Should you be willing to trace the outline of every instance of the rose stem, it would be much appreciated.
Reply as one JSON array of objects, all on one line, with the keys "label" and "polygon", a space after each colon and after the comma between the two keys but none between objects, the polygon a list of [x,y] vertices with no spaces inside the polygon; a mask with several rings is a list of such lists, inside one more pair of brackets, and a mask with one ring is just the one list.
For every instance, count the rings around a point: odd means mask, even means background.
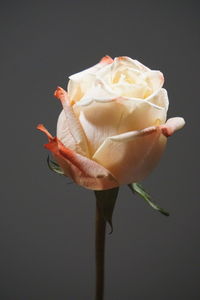
[{"label": "rose stem", "polygon": [[105,247],[105,236],[106,222],[103,216],[102,211],[99,204],[100,199],[96,199],[96,238],[95,242],[96,246],[96,296],[95,300],[103,300],[104,286],[104,267]]}]

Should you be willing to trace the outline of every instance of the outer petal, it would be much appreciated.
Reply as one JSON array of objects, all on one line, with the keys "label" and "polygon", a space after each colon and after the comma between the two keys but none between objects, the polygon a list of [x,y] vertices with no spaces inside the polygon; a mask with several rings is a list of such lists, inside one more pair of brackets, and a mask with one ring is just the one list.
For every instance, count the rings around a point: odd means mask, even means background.
[{"label": "outer petal", "polygon": [[80,72],[70,76],[69,79],[70,79],[68,85],[67,89],[68,91],[70,101],[72,104],[78,101],[82,98],[86,91],[92,87],[96,78],[96,73],[101,69],[107,65],[112,63],[113,61],[111,57],[107,56],[106,56],[102,58],[100,62],[92,67]]},{"label": "outer petal", "polygon": [[[65,113],[66,121],[64,119],[62,115],[62,119],[59,118],[57,126],[57,131],[59,139],[60,138],[64,145],[69,146],[67,141],[68,137],[70,138],[70,144],[74,145],[73,146],[72,149],[74,148],[80,153],[86,156],[89,156],[87,141],[86,137],[79,121],[76,117],[74,113],[73,108],[70,106],[68,96],[66,91],[60,87],[59,86],[55,92],[55,96],[61,101]],[[69,137],[69,132],[71,136]]]},{"label": "outer petal", "polygon": [[169,120],[165,125],[150,127],[142,130],[130,132],[108,138],[105,141],[96,152],[93,157],[93,159],[110,171],[117,179],[120,184],[125,184],[139,181],[145,178],[157,164],[164,150],[167,140],[166,136],[179,129],[184,125],[184,120],[181,118],[174,118]]},{"label": "outer petal", "polygon": [[57,127],[57,136],[59,140],[61,140],[64,145],[69,148],[79,153],[82,153],[82,149],[80,147],[76,142],[70,131],[67,120],[66,115],[64,111],[65,110],[62,110],[58,118]]},{"label": "outer petal", "polygon": [[118,183],[112,174],[102,166],[95,162],[83,156],[64,146],[60,140],[52,137],[43,125],[39,125],[38,129],[42,131],[47,135],[49,139],[49,143],[45,145],[45,149],[46,148],[51,151],[56,160],[63,170],[65,175],[71,177],[76,183],[89,189],[98,190],[109,189],[115,187],[119,185]]}]

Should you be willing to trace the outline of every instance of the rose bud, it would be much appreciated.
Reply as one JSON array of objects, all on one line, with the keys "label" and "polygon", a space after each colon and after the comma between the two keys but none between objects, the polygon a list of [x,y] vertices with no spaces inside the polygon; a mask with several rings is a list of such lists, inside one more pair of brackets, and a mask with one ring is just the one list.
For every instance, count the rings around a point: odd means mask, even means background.
[{"label": "rose bud", "polygon": [[177,130],[182,128],[185,123],[183,118],[177,117],[166,120],[168,105],[168,98],[167,91],[163,88],[164,78],[160,71],[151,70],[139,62],[128,57],[118,57],[113,59],[106,55],[99,63],[92,67],[69,77],[67,92],[59,86],[55,92],[55,96],[61,101],[63,108],[58,119],[57,128],[57,137],[53,137],[42,125],[38,125],[38,129],[45,132],[49,140],[45,147],[51,151],[55,159],[65,174],[74,180],[77,184],[93,190],[102,190],[143,180],[153,169],[157,164],[166,146],[167,138]]}]

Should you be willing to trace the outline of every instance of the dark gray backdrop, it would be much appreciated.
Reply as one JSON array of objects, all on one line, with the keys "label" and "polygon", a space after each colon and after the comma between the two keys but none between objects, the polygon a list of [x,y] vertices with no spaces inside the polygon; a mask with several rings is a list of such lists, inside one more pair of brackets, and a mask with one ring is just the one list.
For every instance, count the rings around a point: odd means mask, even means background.
[{"label": "dark gray backdrop", "polygon": [[199,190],[199,106],[199,1],[78,1],[0,1],[1,60],[0,79],[1,85],[1,176],[0,231],[1,240],[0,255],[0,300],[92,300],[94,292],[94,228],[95,202],[93,193],[73,184],[68,184],[68,180],[50,172],[46,164],[47,151],[42,147],[47,138],[35,130],[37,123],[43,122],[51,132],[55,133],[57,118],[61,108],[59,102],[52,95],[57,84],[66,87],[67,76],[95,64],[103,55],[108,54],[112,57],[126,55],[137,59],[152,69],[159,69],[165,74],[165,86],[169,93],[170,104],[169,117],[182,116],[186,119],[187,126],[170,138],[166,152],[156,170],[145,180],[145,184],[159,204],[171,212],[171,216],[167,218],[155,212],[138,197],[134,197],[126,187],[122,186],[114,214],[114,234],[107,236],[106,265],[106,293],[105,300],[150,300],[196,300],[200,298],[199,284],[200,272],[199,211],[200,207]]}]

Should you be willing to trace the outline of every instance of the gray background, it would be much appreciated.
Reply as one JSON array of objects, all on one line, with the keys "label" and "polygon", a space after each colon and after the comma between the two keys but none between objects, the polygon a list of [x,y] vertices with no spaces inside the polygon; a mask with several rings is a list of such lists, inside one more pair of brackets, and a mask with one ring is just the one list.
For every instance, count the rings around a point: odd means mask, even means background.
[{"label": "gray background", "polygon": [[152,69],[159,69],[165,74],[165,88],[169,91],[170,107],[168,116],[183,116],[186,120],[187,126],[170,138],[167,149],[158,167],[145,181],[145,185],[160,205],[171,212],[171,216],[167,218],[152,210],[142,199],[133,196],[126,186],[121,188],[113,219],[114,225],[114,233],[107,236],[106,261],[106,291],[105,300],[150,300],[191,300],[200,299],[199,281],[200,277],[199,258],[200,251],[199,230],[199,163],[199,100],[199,1],[67,1],[1,1],[0,7],[1,39],[0,55],[1,99],[1,154],[0,249],[0,300],[89,300],[94,298],[94,233],[95,201],[93,192],[71,184],[68,180],[49,171],[46,164],[47,151],[41,146],[46,142],[46,137],[35,130],[37,123],[43,122],[51,132],[55,133],[57,117],[61,109],[60,104],[53,96],[53,91],[58,84],[66,88],[67,76],[93,65],[106,53],[113,57],[126,55],[139,60]]}]

